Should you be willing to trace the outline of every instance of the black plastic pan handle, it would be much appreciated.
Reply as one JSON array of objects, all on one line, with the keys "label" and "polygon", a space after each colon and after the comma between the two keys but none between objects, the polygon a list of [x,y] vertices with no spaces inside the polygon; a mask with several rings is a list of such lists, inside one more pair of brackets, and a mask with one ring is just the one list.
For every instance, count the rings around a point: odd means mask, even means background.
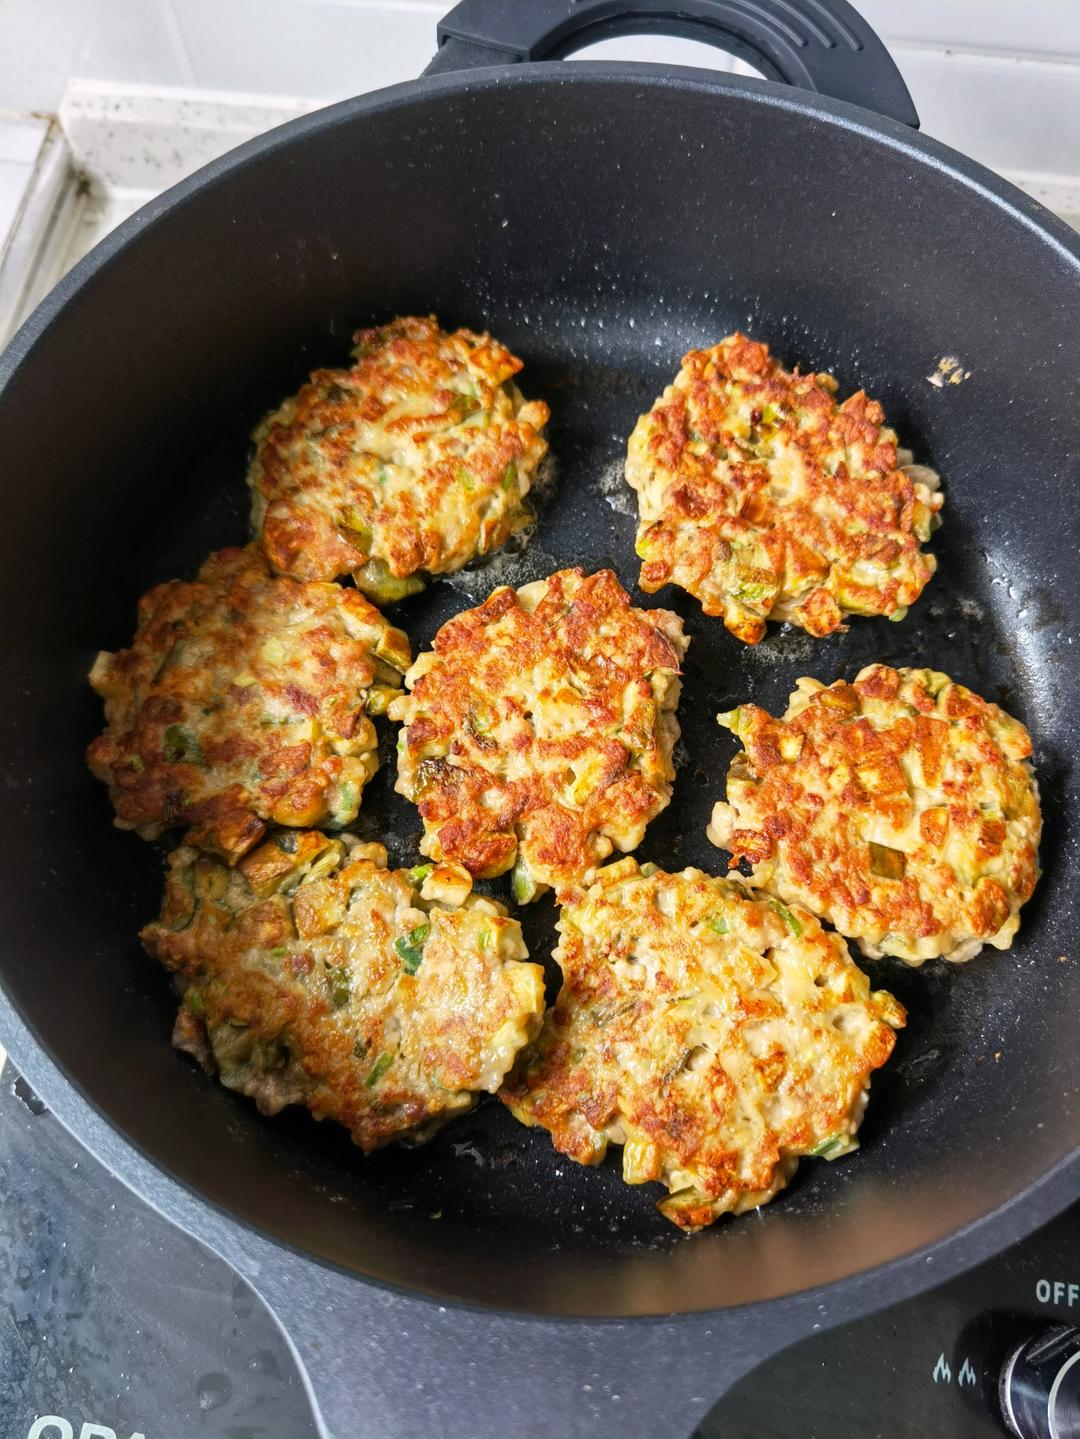
[{"label": "black plastic pan handle", "polygon": [[557,59],[598,40],[627,34],[652,33],[687,37],[711,43],[750,62],[769,78],[857,105],[917,129],[919,121],[910,94],[889,52],[868,24],[846,0],[462,0],[439,24],[439,51],[426,73],[472,68],[476,66]]}]

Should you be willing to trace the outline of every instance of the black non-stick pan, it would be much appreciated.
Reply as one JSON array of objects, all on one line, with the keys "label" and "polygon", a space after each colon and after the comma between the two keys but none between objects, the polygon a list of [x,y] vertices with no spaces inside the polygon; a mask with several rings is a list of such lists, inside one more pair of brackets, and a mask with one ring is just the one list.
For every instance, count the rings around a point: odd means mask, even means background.
[{"label": "black non-stick pan", "polygon": [[[840,0],[680,0],[678,6],[605,0],[502,6],[474,0],[449,19],[433,76],[333,107],[266,134],[154,201],[96,249],[45,301],[0,360],[4,524],[0,536],[0,839],[3,845],[2,1031],[16,1062],[66,1123],[145,1197],[224,1253],[267,1297],[296,1343],[329,1432],[350,1436],[683,1435],[738,1373],[799,1336],[925,1287],[1005,1245],[1080,1195],[1080,916],[1076,880],[1080,798],[1073,758],[1080,711],[1078,528],[1080,249],[1079,238],[1003,181],[915,132],[910,99],[878,41]],[[937,575],[902,624],[861,619],[825,642],[777,629],[748,649],[677,591],[656,598],[682,613],[689,633],[675,802],[650,828],[640,854],[667,867],[725,865],[703,833],[734,745],[713,718],[745,697],[780,706],[797,676],[849,677],[869,659],[940,667],[1021,717],[1032,730],[1045,809],[1044,874],[1010,952],[986,951],[968,966],[872,966],[911,1011],[891,1064],[875,1080],[860,1153],[835,1164],[807,1161],[791,1189],[765,1210],[687,1239],[655,1215],[656,1189],[624,1187],[616,1165],[580,1170],[490,1102],[422,1148],[362,1158],[342,1133],[298,1115],[267,1121],[168,1046],[175,999],[135,937],[160,900],[161,850],[111,828],[107,799],[82,762],[101,715],[84,679],[94,652],[129,640],[136,596],[155,581],[192,573],[208,550],[246,536],[245,462],[250,428],[315,366],[343,361],[354,328],[398,313],[436,311],[446,325],[488,327],[526,359],[522,388],[549,401],[557,475],[525,552],[434,586],[393,613],[420,649],[447,617],[501,581],[522,582],[565,564],[610,565],[633,586],[631,495],[619,478],[627,435],[690,348],[743,328],[791,364],[834,371],[846,393],[864,385],[920,460],[941,471],[946,498]],[[801,87],[657,66],[536,63],[601,34],[653,26],[718,40]],[[416,811],[392,794],[391,735],[382,774],[365,799],[361,827],[388,838],[393,860],[415,857]],[[554,910],[542,902],[523,914],[533,954],[549,955]]]}]

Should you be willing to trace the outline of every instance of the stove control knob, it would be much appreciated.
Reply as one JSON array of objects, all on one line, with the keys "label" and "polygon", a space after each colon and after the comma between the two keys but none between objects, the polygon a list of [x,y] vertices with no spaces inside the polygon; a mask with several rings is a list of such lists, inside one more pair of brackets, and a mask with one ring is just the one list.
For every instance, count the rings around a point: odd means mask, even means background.
[{"label": "stove control knob", "polygon": [[1080,1439],[1080,1329],[1059,1324],[1042,1330],[1011,1350],[1002,1367],[999,1383],[999,1399],[1002,1415],[1010,1432],[1019,1439]]}]

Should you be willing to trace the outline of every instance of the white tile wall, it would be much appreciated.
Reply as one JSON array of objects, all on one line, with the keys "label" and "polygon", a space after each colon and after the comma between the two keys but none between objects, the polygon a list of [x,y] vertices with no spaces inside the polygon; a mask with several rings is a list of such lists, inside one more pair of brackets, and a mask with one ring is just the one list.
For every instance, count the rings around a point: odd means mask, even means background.
[{"label": "white tile wall", "polygon": [[436,23],[444,8],[437,4],[362,4],[355,0],[335,3],[331,0],[176,0],[175,11],[180,32],[191,60],[196,85],[217,90],[234,90],[336,99],[416,77],[435,51]]},{"label": "white tile wall", "polygon": [[26,111],[55,111],[66,81],[74,75],[154,84],[179,85],[190,81],[166,21],[170,0],[0,0],[0,107]]},{"label": "white tile wall", "polygon": [[1075,0],[851,0],[880,35],[889,42],[928,45],[948,49],[985,49],[1016,55],[1072,57],[1080,60],[1080,9]]},{"label": "white tile wall", "polygon": [[[182,85],[331,99],[414,75],[434,50],[435,23],[451,2],[439,0],[0,0],[0,108],[54,110],[68,77],[166,85]],[[1080,7],[1075,0],[862,0],[860,9],[889,43],[946,49],[987,50],[1005,54],[1080,59]]]},{"label": "white tile wall", "polygon": [[[328,101],[416,76],[434,51],[436,21],[451,2],[439,0],[0,0],[0,108],[55,111],[66,80],[74,76],[125,85],[172,86]],[[929,132],[999,169],[1080,177],[1080,0],[862,0],[862,10],[892,47]],[[596,53],[732,67],[722,52],[684,42],[637,38],[601,46]]]},{"label": "white tile wall", "polygon": [[1013,173],[1050,172],[1068,176],[1080,186],[1080,62],[1057,59],[1042,60],[958,51],[937,52],[925,47],[895,47],[894,54],[919,110],[923,130],[997,170]]}]

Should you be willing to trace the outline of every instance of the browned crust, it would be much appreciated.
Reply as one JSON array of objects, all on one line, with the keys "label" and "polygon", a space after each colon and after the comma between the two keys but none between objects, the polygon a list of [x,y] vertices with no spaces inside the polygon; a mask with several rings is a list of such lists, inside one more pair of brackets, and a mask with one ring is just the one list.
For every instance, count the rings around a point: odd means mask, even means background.
[{"label": "browned crust", "polygon": [[495,549],[530,519],[522,500],[547,447],[541,432],[548,418],[548,407],[539,401],[525,403],[509,383],[523,363],[492,337],[465,330],[443,333],[434,317],[405,317],[356,334],[355,362],[350,368],[316,371],[298,393],[262,422],[255,435],[257,450],[250,473],[256,533],[276,570],[305,579],[327,580],[359,571],[373,559],[398,580],[456,570],[475,556]]},{"label": "browned crust", "polygon": [[195,582],[172,581],[152,589],[140,600],[136,635],[131,648],[99,656],[90,680],[105,701],[107,728],[88,748],[89,767],[109,788],[119,824],[152,838],[164,828],[188,826],[189,840],[235,859],[259,841],[269,821],[285,824],[349,823],[355,816],[364,784],[376,767],[376,738],[369,714],[383,711],[411,657],[407,637],[391,626],[356,590],[273,577],[258,550],[251,548],[222,550],[207,560]]},{"label": "browned crust", "polygon": [[873,992],[841,941],[802,909],[787,910],[737,884],[695,871],[641,873],[631,858],[599,870],[594,886],[562,910],[559,925],[563,988],[534,1045],[525,1052],[502,1091],[502,1099],[522,1121],[546,1127],[558,1149],[583,1165],[601,1162],[610,1142],[623,1144],[624,1177],[630,1182],[661,1181],[672,1193],[659,1207],[675,1223],[690,1229],[767,1201],[788,1180],[798,1158],[836,1142],[839,1149],[852,1147],[870,1074],[887,1060],[905,1011],[889,993]]},{"label": "browned crust", "polygon": [[991,703],[933,670],[896,670],[878,663],[863,670],[852,685],[839,680],[827,688],[803,679],[785,719],[775,719],[757,705],[745,704],[722,721],[735,730],[745,747],[728,776],[728,805],[717,806],[712,835],[732,852],[731,863],[750,862],[759,880],[784,897],[805,903],[872,954],[882,950],[915,963],[939,953],[969,958],[983,940],[1005,948],[1017,930],[1019,907],[1031,896],[1038,875],[1037,850],[1041,826],[1037,789],[1030,763],[1031,739],[1024,727]]},{"label": "browned crust", "polygon": [[647,593],[674,582],[699,598],[706,614],[719,615],[737,637],[753,644],[763,636],[767,618],[785,619],[820,637],[841,628],[844,614],[893,615],[916,600],[935,569],[935,559],[922,551],[942,499],[897,467],[896,435],[885,427],[881,406],[860,391],[838,404],[832,376],[785,371],[766,346],[737,333],[710,348],[688,352],[676,381],[639,422],[628,447],[627,480],[639,493],[638,555],[642,557],[641,586]]},{"label": "browned crust", "polygon": [[[423,853],[462,864],[475,876],[499,875],[520,860],[535,885],[563,887],[579,882],[615,845],[625,850],[639,843],[647,822],[668,803],[673,775],[671,752],[678,730],[674,716],[680,660],[686,645],[679,620],[667,611],[637,611],[610,570],[588,576],[573,568],[550,576],[534,609],[535,591],[499,588],[481,605],[457,615],[440,629],[431,652],[420,656],[406,679],[411,695],[394,702],[390,713],[406,725],[399,747],[398,790],[417,802],[425,828]],[[527,885],[518,898],[532,897]]]},{"label": "browned crust", "polygon": [[438,1124],[470,1107],[478,1090],[495,1089],[520,1046],[536,1032],[543,1009],[543,969],[527,962],[518,924],[493,902],[468,897],[463,907],[442,905],[424,896],[419,873],[385,869],[385,852],[378,846],[347,846],[316,832],[295,832],[254,850],[235,869],[185,846],[171,855],[162,915],[140,935],[147,950],[176,976],[183,995],[174,1041],[271,1114],[292,1103],[343,1124],[365,1151],[395,1139],[427,1137]]}]

